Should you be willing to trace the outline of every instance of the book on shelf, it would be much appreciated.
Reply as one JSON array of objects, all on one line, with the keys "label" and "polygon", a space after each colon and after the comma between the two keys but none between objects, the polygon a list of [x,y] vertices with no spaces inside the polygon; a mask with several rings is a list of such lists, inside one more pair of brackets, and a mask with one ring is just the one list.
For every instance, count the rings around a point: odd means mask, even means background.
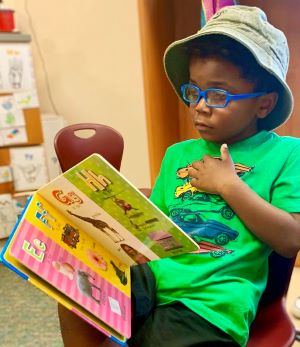
[{"label": "book on shelf", "polygon": [[8,267],[120,344],[125,344],[131,333],[131,309],[130,266],[166,257],[174,256],[199,250],[199,246],[165,215],[135,187],[103,158],[98,154],[93,154],[36,191],[29,199],[0,256],[1,261]]}]

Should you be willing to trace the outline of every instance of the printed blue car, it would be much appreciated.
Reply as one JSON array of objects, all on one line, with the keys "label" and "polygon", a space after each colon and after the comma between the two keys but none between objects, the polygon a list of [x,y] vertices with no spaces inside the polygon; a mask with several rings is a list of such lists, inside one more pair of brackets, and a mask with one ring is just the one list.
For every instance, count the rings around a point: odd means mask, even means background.
[{"label": "printed blue car", "polygon": [[204,238],[214,240],[216,244],[221,246],[225,245],[230,241],[234,240],[238,237],[239,233],[227,226],[217,221],[209,220],[204,222],[199,220],[197,221],[188,220],[180,215],[177,215],[172,218],[174,222],[186,232],[190,236],[197,242],[199,242]]}]

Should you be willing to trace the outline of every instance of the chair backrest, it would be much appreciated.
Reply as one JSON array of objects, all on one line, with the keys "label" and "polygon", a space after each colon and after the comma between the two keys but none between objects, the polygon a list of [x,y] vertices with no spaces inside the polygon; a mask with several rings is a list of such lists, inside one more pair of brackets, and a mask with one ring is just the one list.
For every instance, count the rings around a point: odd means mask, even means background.
[{"label": "chair backrest", "polygon": [[120,169],[124,146],[124,141],[122,135],[116,130],[111,127],[102,124],[86,123],[80,123],[67,126],[58,131],[54,139],[54,147],[60,165],[63,172],[69,169],[93,153],[99,153],[112,165],[118,170]]},{"label": "chair backrest", "polygon": [[259,305],[263,307],[273,302],[278,299],[286,296],[292,273],[295,261],[295,258],[286,258],[281,256],[277,253],[274,250],[269,257],[269,272],[267,284],[266,288],[261,298]]}]

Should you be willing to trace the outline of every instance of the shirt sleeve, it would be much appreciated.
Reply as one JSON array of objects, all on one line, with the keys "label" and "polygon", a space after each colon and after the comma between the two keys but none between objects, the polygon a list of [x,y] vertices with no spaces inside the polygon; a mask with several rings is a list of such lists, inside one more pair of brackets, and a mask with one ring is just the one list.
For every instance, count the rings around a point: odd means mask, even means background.
[{"label": "shirt sleeve", "polygon": [[167,215],[169,214],[168,212],[168,208],[166,204],[165,195],[165,182],[166,174],[165,176],[166,167],[166,163],[167,159],[166,158],[166,153],[165,155],[161,165],[160,171],[155,183],[151,194],[150,199],[159,209]]},{"label": "shirt sleeve", "polygon": [[283,166],[281,171],[273,185],[271,196],[271,204],[288,212],[293,212],[295,213],[300,212],[300,146],[297,146],[290,154],[287,159]]}]

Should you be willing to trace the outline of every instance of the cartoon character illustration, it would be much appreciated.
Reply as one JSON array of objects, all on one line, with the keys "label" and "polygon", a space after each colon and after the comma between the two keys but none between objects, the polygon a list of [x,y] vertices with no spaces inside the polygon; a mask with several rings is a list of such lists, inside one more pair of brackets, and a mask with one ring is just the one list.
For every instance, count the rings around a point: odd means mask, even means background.
[{"label": "cartoon character illustration", "polygon": [[127,278],[126,273],[116,266],[116,264],[111,260],[110,262],[114,269],[116,274],[120,281],[124,286],[128,283],[128,279]]},{"label": "cartoon character illustration", "polygon": [[146,257],[146,256],[139,252],[135,249],[127,244],[121,243],[123,244],[120,244],[121,247],[132,260],[138,264],[142,264],[147,262],[151,260],[150,259]]},{"label": "cartoon character illustration", "polygon": [[97,299],[93,294],[93,288],[97,289],[100,293],[101,292],[101,288],[97,287],[96,285],[91,282],[91,280],[96,280],[90,274],[84,271],[78,270],[77,273],[77,286],[81,293],[88,297],[92,299],[99,304],[100,304],[100,299]]},{"label": "cartoon character illustration", "polygon": [[66,262],[62,263],[54,260],[52,263],[53,268],[60,272],[62,274],[66,276],[71,280],[75,279],[74,278],[75,270],[73,266]]},{"label": "cartoon character illustration", "polygon": [[63,227],[63,231],[62,235],[61,240],[65,243],[70,247],[72,248],[76,248],[77,244],[79,241],[79,233],[78,229],[75,228],[69,224],[67,224]]},{"label": "cartoon character illustration", "polygon": [[88,259],[97,267],[104,271],[107,271],[108,266],[106,261],[99,253],[94,251],[90,249],[89,248],[86,252]]},{"label": "cartoon character illustration", "polygon": [[96,228],[102,232],[106,235],[112,240],[116,243],[117,243],[124,240],[124,239],[116,230],[111,227],[104,221],[87,217],[82,216],[75,214],[72,212],[68,210],[67,211],[68,213],[82,220],[91,224]]}]

